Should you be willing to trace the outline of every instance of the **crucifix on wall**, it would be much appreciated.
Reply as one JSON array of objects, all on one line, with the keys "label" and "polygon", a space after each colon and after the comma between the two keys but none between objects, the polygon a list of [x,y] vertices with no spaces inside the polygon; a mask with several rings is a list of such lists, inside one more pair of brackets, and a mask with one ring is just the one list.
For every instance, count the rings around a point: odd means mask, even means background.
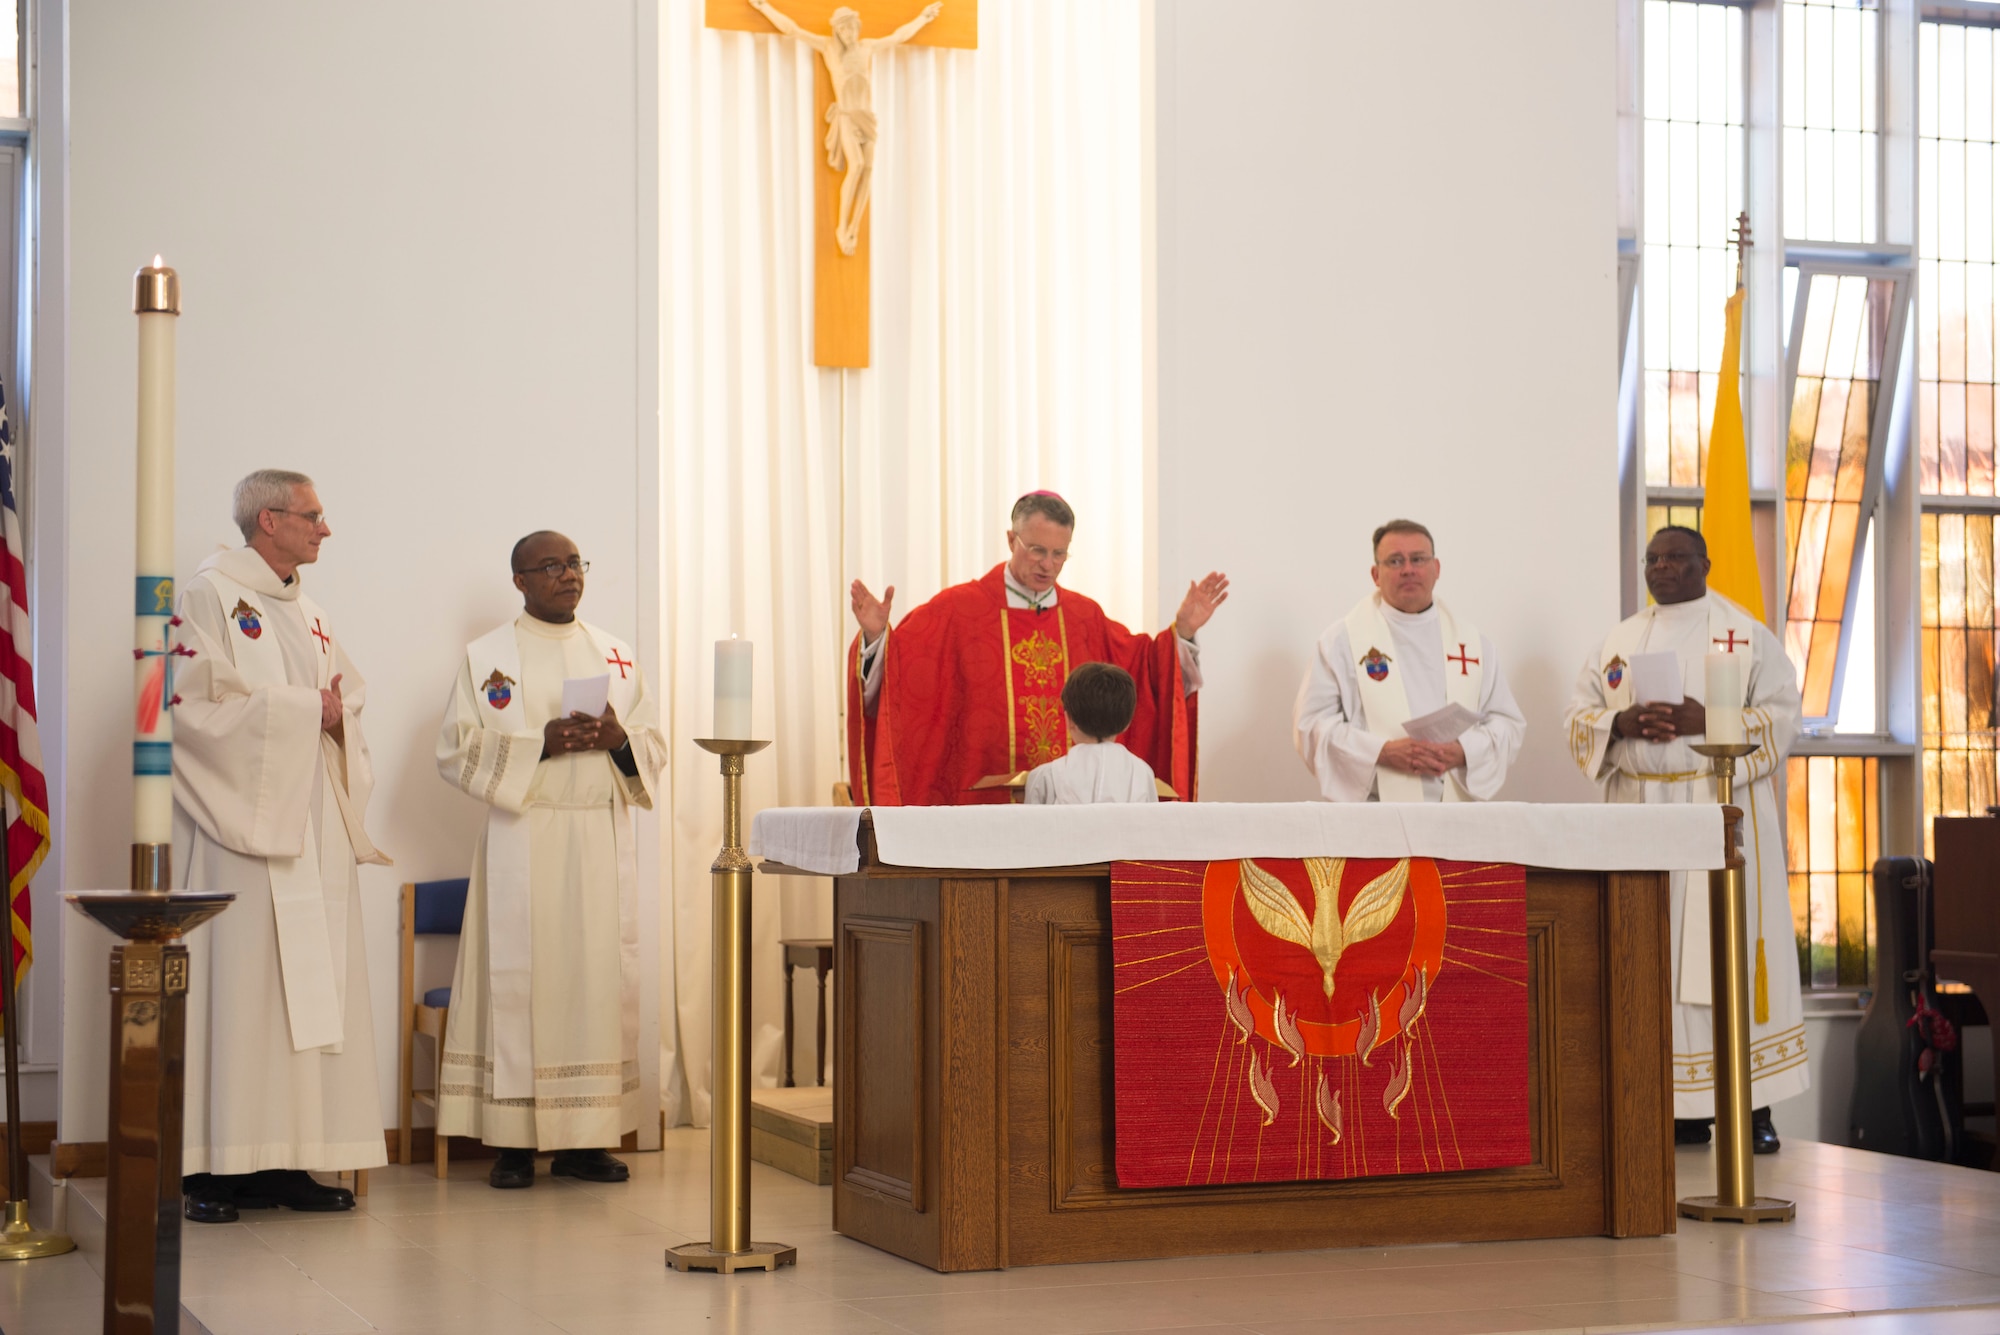
[{"label": "crucifix on wall", "polygon": [[[815,66],[815,124],[827,127],[815,172],[815,364],[824,367],[865,367],[869,365],[869,240],[868,211],[878,134],[872,98],[872,59],[880,51],[903,43],[966,48],[977,47],[977,0],[845,0],[706,0],[705,21],[708,27],[794,37],[811,45],[820,57]],[[866,27],[887,33],[883,37],[864,38]]]}]

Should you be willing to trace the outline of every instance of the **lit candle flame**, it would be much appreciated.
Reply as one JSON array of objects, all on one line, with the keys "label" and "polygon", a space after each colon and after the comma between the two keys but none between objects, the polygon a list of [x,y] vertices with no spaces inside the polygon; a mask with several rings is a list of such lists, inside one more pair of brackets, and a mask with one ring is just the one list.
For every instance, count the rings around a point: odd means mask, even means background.
[{"label": "lit candle flame", "polygon": [[164,267],[162,255],[156,253],[154,258],[152,267],[158,269]]}]

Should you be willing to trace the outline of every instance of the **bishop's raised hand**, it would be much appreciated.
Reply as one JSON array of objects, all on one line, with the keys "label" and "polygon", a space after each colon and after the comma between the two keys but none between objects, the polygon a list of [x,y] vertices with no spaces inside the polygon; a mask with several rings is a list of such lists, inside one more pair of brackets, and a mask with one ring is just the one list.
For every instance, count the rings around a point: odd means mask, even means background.
[{"label": "bishop's raised hand", "polygon": [[1175,629],[1182,639],[1191,639],[1204,626],[1227,597],[1229,581],[1225,574],[1213,571],[1200,581],[1192,581],[1175,618]]},{"label": "bishop's raised hand", "polygon": [[857,579],[852,584],[850,590],[851,608],[863,633],[864,644],[873,645],[887,629],[895,591],[894,586],[887,586],[882,597],[877,599],[863,582]]}]

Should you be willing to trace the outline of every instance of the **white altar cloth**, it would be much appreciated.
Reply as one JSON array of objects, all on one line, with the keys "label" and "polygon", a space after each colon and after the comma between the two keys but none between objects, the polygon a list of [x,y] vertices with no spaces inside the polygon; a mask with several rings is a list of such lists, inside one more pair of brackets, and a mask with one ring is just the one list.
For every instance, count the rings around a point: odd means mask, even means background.
[{"label": "white altar cloth", "polygon": [[[892,866],[998,870],[1095,864],[1127,859],[1203,861],[1245,857],[1426,857],[1451,860],[1503,862],[1557,869],[1703,871],[1724,865],[1722,809],[1717,805],[1557,804],[1339,804],[1311,802],[1279,804],[1163,803],[1157,805],[894,807],[872,809],[880,861]],[[753,820],[749,854],[824,875],[849,874],[860,866],[857,837],[863,809],[802,807],[763,810]]]}]

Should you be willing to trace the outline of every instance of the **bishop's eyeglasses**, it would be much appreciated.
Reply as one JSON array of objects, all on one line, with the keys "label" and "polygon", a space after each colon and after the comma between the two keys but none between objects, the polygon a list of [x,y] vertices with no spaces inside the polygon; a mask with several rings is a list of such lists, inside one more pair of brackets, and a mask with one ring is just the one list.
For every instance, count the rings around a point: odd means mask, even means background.
[{"label": "bishop's eyeglasses", "polygon": [[572,557],[565,562],[552,559],[538,565],[517,570],[517,574],[538,574],[546,579],[553,580],[559,577],[566,571],[584,575],[590,568],[590,562],[578,557]]}]

